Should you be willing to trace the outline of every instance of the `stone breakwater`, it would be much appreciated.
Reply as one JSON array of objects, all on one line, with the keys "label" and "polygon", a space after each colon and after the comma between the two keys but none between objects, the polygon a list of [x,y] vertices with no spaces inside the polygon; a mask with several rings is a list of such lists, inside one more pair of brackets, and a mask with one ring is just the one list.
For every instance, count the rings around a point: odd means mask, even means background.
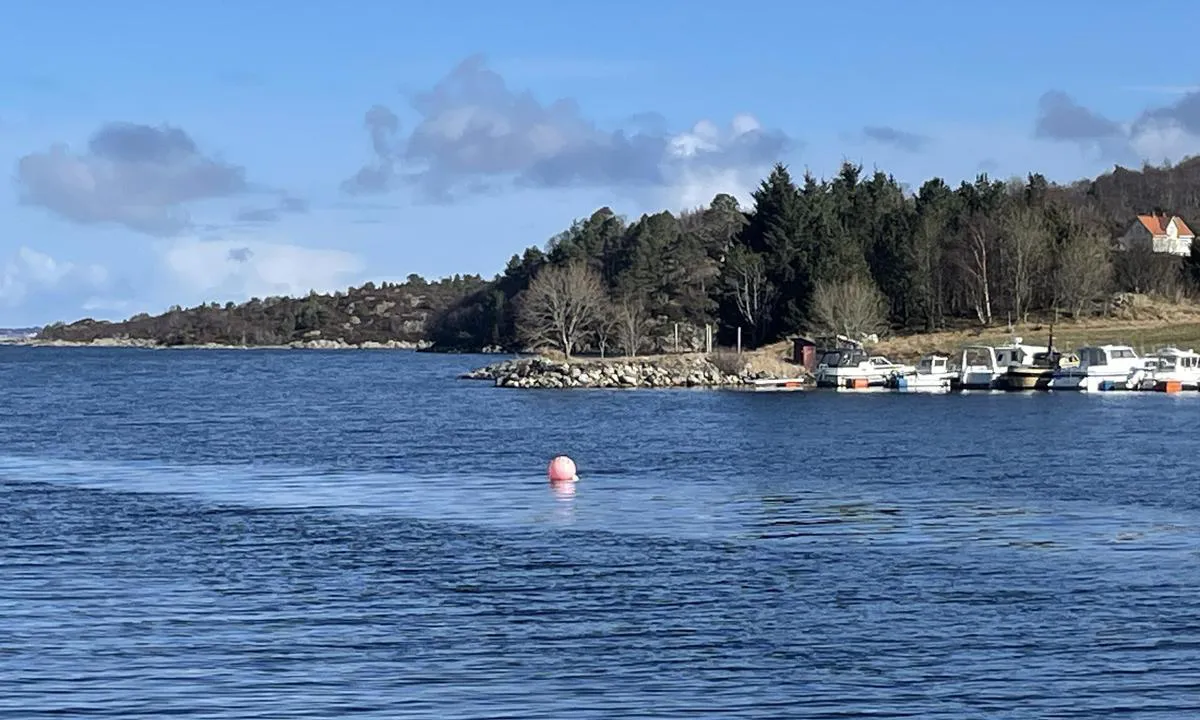
[{"label": "stone breakwater", "polygon": [[232,345],[212,343],[185,345],[163,345],[153,339],[118,337],[120,338],[100,338],[90,341],[74,341],[27,338],[8,339],[0,340],[0,344],[42,347],[106,347],[164,349],[344,349],[387,349],[424,350],[432,344],[425,341],[413,342],[392,340],[385,342],[366,341],[360,344],[350,344],[339,340],[317,339],[297,341],[282,345]]},{"label": "stone breakwater", "polygon": [[731,387],[751,385],[757,380],[783,378],[777,374],[745,368],[736,373],[725,372],[706,359],[631,360],[605,360],[560,362],[538,357],[510,360],[488,366],[463,374],[461,379],[492,380],[497,387],[562,389],[567,388],[628,388]]}]

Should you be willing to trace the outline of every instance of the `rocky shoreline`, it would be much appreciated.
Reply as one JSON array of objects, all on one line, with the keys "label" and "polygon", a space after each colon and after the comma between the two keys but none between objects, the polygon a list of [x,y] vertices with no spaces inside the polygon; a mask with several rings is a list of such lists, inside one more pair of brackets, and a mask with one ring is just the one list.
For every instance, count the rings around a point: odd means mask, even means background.
[{"label": "rocky shoreline", "polygon": [[402,350],[425,350],[432,345],[427,341],[413,342],[392,340],[385,342],[366,341],[360,344],[350,344],[340,340],[317,339],[298,341],[281,345],[232,345],[211,343],[205,344],[164,345],[155,340],[140,338],[100,338],[90,341],[73,341],[32,338],[0,339],[0,345],[35,347],[89,347],[159,349],[203,349],[226,350],[312,349],[359,350],[379,349]]},{"label": "rocky shoreline", "polygon": [[541,357],[508,360],[465,373],[459,378],[473,380],[491,380],[496,387],[555,389],[578,388],[659,388],[736,387],[754,386],[756,381],[794,379],[801,373],[799,369],[790,377],[746,366],[735,372],[726,372],[707,358],[686,358],[556,361]]}]

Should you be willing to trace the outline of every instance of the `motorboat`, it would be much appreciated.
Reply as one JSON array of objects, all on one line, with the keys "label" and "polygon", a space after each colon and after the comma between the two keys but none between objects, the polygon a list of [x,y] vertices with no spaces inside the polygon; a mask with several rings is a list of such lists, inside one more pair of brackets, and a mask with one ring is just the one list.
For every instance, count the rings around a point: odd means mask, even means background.
[{"label": "motorboat", "polygon": [[[1070,354],[1065,356],[1054,349],[1053,330],[1051,328],[1046,349],[1037,349],[1028,356],[1024,351],[1029,347],[1015,343],[1007,349],[1020,350],[1020,354],[1010,352],[1009,359],[1016,361],[1009,363],[1001,382],[1006,391],[1046,390],[1055,370],[1063,366],[1072,366],[1078,364],[1078,358]],[[1029,357],[1029,362],[1025,362],[1025,357]]]},{"label": "motorboat", "polygon": [[860,347],[829,349],[821,357],[814,371],[816,387],[856,389],[885,386],[888,377],[896,373],[903,373],[911,371],[913,367],[892,362],[884,356],[870,356]]},{"label": "motorboat", "polygon": [[933,392],[948,391],[957,373],[949,367],[949,359],[946,355],[930,354],[922,357],[911,372],[894,372],[886,381],[887,386],[901,391],[916,392]]},{"label": "motorboat", "polygon": [[1038,346],[1024,343],[1021,337],[1014,337],[1011,343],[995,346],[996,361],[999,368],[1004,372],[1013,367],[1031,367],[1035,361],[1037,354],[1052,352],[1052,343],[1046,346]]},{"label": "motorboat", "polygon": [[1145,372],[1140,385],[1141,389],[1152,390],[1164,388],[1168,383],[1177,383],[1180,389],[1191,390],[1200,389],[1200,354],[1191,349],[1184,350],[1173,346],[1168,346],[1157,350],[1143,358]]},{"label": "motorboat", "polygon": [[998,379],[1003,375],[998,364],[994,347],[987,345],[969,345],[962,348],[956,377],[952,378],[952,389],[961,390],[991,390],[996,388]]},{"label": "motorboat", "polygon": [[954,388],[960,390],[988,390],[1003,389],[1006,385],[1006,375],[1011,367],[1031,367],[1038,352],[1050,352],[1050,347],[1042,347],[1023,343],[1021,337],[1014,337],[1011,343],[997,346],[983,345],[969,345],[962,348],[959,366],[959,376],[953,383]]},{"label": "motorboat", "polygon": [[1004,389],[1011,391],[1043,390],[1048,389],[1049,383],[1064,356],[1055,351],[1047,351],[1034,354],[1030,365],[1011,365],[1005,372],[1003,378]]},{"label": "motorboat", "polygon": [[1061,390],[1096,391],[1137,389],[1146,375],[1145,362],[1130,345],[1107,344],[1080,348],[1075,352],[1080,361],[1073,366],[1060,367],[1054,371],[1048,384],[1049,390]]}]

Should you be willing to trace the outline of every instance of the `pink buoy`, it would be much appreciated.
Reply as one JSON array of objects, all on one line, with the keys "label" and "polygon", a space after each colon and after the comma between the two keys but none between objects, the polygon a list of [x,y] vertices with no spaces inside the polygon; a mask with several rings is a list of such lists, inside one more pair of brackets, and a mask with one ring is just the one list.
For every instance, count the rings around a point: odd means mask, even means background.
[{"label": "pink buoy", "polygon": [[573,460],[565,455],[560,455],[552,459],[548,468],[548,474],[550,482],[554,483],[565,482],[569,482],[577,480],[577,469]]}]

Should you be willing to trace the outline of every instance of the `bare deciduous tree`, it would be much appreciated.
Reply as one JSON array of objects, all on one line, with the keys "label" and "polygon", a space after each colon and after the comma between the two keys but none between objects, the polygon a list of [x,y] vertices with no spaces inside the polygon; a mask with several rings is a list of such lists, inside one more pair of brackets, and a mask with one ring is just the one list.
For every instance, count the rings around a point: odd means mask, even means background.
[{"label": "bare deciduous tree", "polygon": [[1115,278],[1121,289],[1140,294],[1150,294],[1169,297],[1174,295],[1182,274],[1182,262],[1180,258],[1169,253],[1155,252],[1149,241],[1136,242],[1117,253],[1114,264]]},{"label": "bare deciduous tree", "polygon": [[995,241],[995,231],[992,221],[982,215],[978,215],[969,221],[965,230],[964,241],[964,250],[961,265],[965,273],[966,289],[981,325],[990,325],[992,321],[992,294],[991,275],[994,271],[991,265],[992,251]]},{"label": "bare deciduous tree", "polygon": [[888,306],[887,299],[872,280],[863,277],[835,282],[819,282],[814,289],[811,307],[811,317],[817,331],[832,334],[840,334],[856,339],[863,336],[881,332],[887,328]]},{"label": "bare deciduous tree", "polygon": [[627,356],[636,356],[645,342],[649,327],[650,319],[644,303],[639,298],[632,296],[626,296],[617,303],[615,310],[616,324],[620,345]]},{"label": "bare deciduous tree", "polygon": [[1016,205],[1008,210],[1002,218],[1000,253],[1003,281],[1008,297],[1008,305],[1017,321],[1025,321],[1032,303],[1035,284],[1044,271],[1047,257],[1046,250],[1051,246],[1051,237],[1042,210],[1024,205]]},{"label": "bare deciduous tree", "polygon": [[582,339],[592,330],[606,302],[606,292],[600,275],[584,263],[575,260],[565,266],[544,266],[534,277],[519,303],[517,318],[518,332],[533,347],[549,343],[559,349],[569,358]]},{"label": "bare deciduous tree", "polygon": [[761,256],[743,247],[736,246],[728,253],[724,270],[729,288],[739,316],[747,322],[753,330],[753,339],[755,344],[759,343],[770,319],[777,293],[767,277],[765,264]]},{"label": "bare deciduous tree", "polygon": [[599,309],[594,323],[593,330],[600,353],[601,358],[605,358],[609,347],[615,335],[619,333],[621,324],[618,308],[611,300],[606,299]]},{"label": "bare deciduous tree", "polygon": [[1108,290],[1112,277],[1112,266],[1109,250],[1109,238],[1102,230],[1076,215],[1071,220],[1066,238],[1059,248],[1054,259],[1051,280],[1055,306],[1061,306],[1077,319],[1087,304]]}]

